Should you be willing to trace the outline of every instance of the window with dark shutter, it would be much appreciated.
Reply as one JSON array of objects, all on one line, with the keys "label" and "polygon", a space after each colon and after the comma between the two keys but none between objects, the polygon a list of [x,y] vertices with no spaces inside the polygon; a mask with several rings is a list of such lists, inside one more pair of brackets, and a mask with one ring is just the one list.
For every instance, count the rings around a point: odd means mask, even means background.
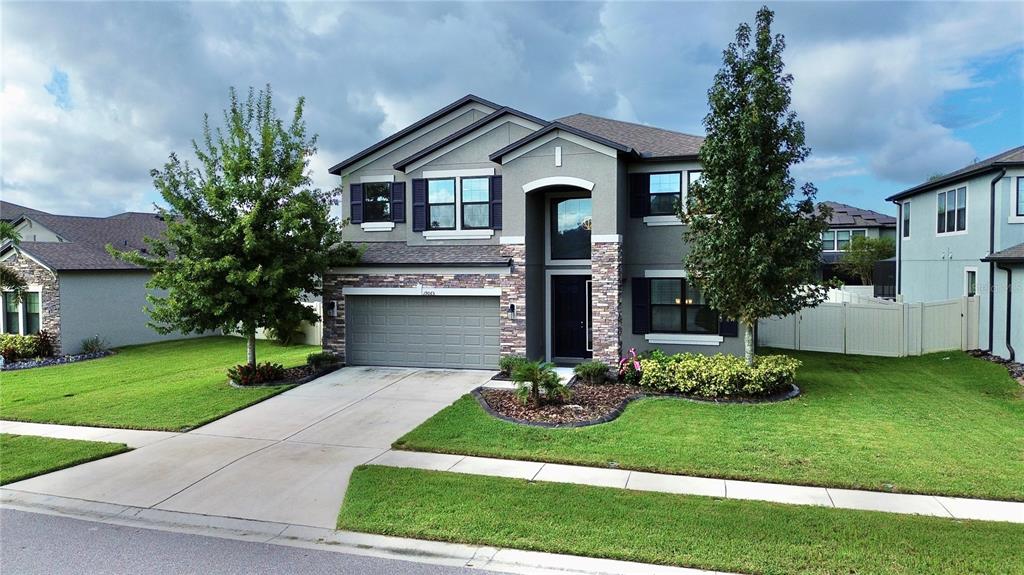
[{"label": "window with dark shutter", "polygon": [[427,198],[427,180],[423,179],[412,179],[412,185],[413,231],[421,232],[426,230],[427,220],[426,210]]},{"label": "window with dark shutter", "polygon": [[406,188],[405,182],[395,182],[391,184],[391,213],[392,221],[396,223],[404,223],[406,220],[405,200]]},{"label": "window with dark shutter", "polygon": [[631,289],[632,293],[632,330],[634,334],[646,334],[650,332],[650,282],[647,278],[641,277],[633,277]]},{"label": "window with dark shutter", "polygon": [[650,206],[648,197],[649,183],[649,174],[629,174],[630,217],[639,218],[648,215]]},{"label": "window with dark shutter", "polygon": [[355,224],[359,224],[363,222],[363,189],[361,184],[350,184],[350,205],[349,218],[351,223]]},{"label": "window with dark shutter", "polygon": [[490,210],[491,228],[497,230],[502,229],[502,176],[490,176]]}]

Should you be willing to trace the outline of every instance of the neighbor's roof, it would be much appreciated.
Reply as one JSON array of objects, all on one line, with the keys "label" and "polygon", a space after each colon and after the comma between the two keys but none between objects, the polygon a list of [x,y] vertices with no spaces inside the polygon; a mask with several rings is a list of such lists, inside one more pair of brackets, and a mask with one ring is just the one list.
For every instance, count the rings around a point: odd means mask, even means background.
[{"label": "neighbor's roof", "polygon": [[23,215],[46,214],[45,212],[5,201],[0,201],[0,220],[7,221],[15,221]]},{"label": "neighbor's roof", "polygon": [[342,170],[375,152],[445,115],[469,103],[474,102],[495,109],[502,108],[499,105],[473,95],[469,94],[395,133],[333,166],[329,170],[329,174],[340,175]]},{"label": "neighbor's roof", "polygon": [[559,122],[632,148],[643,158],[685,158],[696,157],[704,141],[704,137],[628,122],[611,119],[580,113],[556,120]]},{"label": "neighbor's roof", "polygon": [[980,261],[990,262],[1019,263],[1024,263],[1024,243],[1022,243],[1003,250],[995,252],[984,258]]},{"label": "neighbor's roof", "polygon": [[828,206],[832,209],[832,215],[829,221],[829,227],[849,227],[854,228],[877,227],[896,227],[896,221],[895,217],[870,210],[864,209],[833,201],[826,201],[821,203]]},{"label": "neighbor's roof", "polygon": [[113,258],[106,251],[106,245],[111,244],[119,250],[147,250],[144,237],[156,237],[162,235],[167,225],[154,213],[127,212],[104,218],[60,215],[37,213],[26,217],[44,226],[65,240],[61,242],[21,242],[18,248],[55,271],[98,270],[137,270],[142,268]]},{"label": "neighbor's roof", "polygon": [[943,186],[973,176],[1004,167],[1024,165],[1024,146],[1019,146],[988,158],[984,159],[965,167],[928,181],[888,197],[886,201],[896,201],[924,191]]},{"label": "neighbor's roof", "polygon": [[508,265],[509,259],[500,255],[500,245],[454,245],[432,246],[413,246],[400,242],[367,242],[358,244],[364,251],[357,265],[385,266],[426,265],[471,266],[491,266]]}]

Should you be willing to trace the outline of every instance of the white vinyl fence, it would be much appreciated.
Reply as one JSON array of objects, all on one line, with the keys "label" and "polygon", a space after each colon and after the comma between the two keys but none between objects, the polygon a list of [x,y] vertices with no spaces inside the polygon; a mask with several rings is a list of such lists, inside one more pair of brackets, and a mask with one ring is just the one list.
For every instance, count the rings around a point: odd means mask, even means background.
[{"label": "white vinyl fence", "polygon": [[976,297],[964,298],[946,301],[925,303],[900,303],[875,300],[856,303],[824,303],[792,315],[761,320],[758,327],[758,345],[778,348],[852,354],[900,357],[941,351],[974,349],[978,347],[979,303]]},{"label": "white vinyl fence", "polygon": [[[322,342],[323,326],[323,316],[322,303],[318,301],[305,302],[304,305],[312,307],[321,318],[321,320],[312,326],[306,322],[302,322],[300,329],[304,333],[304,338],[295,343],[320,346]],[[257,339],[270,339],[263,328],[258,328],[256,335]],[[241,333],[235,333],[229,334],[241,337]]]}]

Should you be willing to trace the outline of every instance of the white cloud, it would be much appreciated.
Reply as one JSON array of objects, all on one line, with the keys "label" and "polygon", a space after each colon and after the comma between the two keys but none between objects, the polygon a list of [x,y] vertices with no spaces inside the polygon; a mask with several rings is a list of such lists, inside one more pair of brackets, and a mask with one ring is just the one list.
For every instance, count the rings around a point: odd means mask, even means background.
[{"label": "white cloud", "polygon": [[794,167],[793,176],[802,181],[820,181],[843,177],[865,175],[867,170],[856,156],[830,156],[812,155],[802,163]]}]

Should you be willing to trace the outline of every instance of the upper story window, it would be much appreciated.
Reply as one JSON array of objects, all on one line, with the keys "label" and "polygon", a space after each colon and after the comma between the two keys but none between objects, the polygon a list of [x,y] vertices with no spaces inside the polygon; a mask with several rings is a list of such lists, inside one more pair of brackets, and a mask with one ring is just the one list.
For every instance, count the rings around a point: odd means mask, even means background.
[{"label": "upper story window", "polygon": [[385,182],[362,183],[363,197],[363,222],[384,222],[391,221],[391,183]]},{"label": "upper story window", "polygon": [[828,230],[822,233],[822,251],[844,251],[848,250],[853,237],[866,237],[866,230]]},{"label": "upper story window", "polygon": [[685,278],[660,278],[650,280],[650,330],[655,333],[680,333],[717,334],[719,330],[719,314],[707,305],[699,289],[689,284]]},{"label": "upper story window", "polygon": [[489,177],[473,177],[471,178],[461,178],[461,185],[462,229],[486,229],[490,227],[490,204]]},{"label": "upper story window", "polygon": [[428,225],[428,230],[456,230],[456,181],[454,177],[445,179],[432,179],[427,181]]},{"label": "upper story window", "polygon": [[682,200],[681,172],[672,172],[670,173],[651,173],[649,179],[649,200],[650,204],[649,215],[671,215],[676,213],[676,207]]},{"label": "upper story window", "polygon": [[902,204],[902,228],[901,232],[903,238],[910,238],[911,212],[911,202],[907,201]]},{"label": "upper story window", "polygon": [[1024,176],[1018,176],[1016,182],[1017,183],[1016,190],[1016,204],[1015,215],[1017,216],[1024,217]]},{"label": "upper story window", "polygon": [[550,260],[587,260],[591,258],[591,238],[592,216],[591,198],[555,198],[551,200],[550,213]]},{"label": "upper story window", "polygon": [[937,234],[960,232],[967,230],[967,187],[961,187],[956,189],[940,192],[937,197]]}]

